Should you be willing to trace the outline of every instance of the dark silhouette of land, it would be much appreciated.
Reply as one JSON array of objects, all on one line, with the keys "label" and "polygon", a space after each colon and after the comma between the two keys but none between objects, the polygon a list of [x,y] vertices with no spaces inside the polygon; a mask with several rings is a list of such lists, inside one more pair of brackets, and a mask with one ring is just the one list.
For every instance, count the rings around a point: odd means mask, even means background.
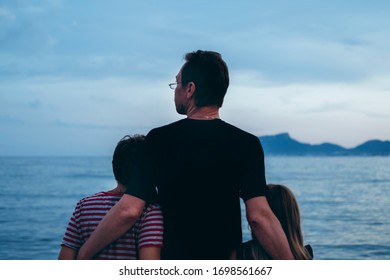
[{"label": "dark silhouette of land", "polygon": [[291,138],[288,133],[283,133],[271,136],[260,136],[259,138],[262,144],[266,157],[267,155],[284,156],[390,156],[390,141],[372,140],[366,142],[353,148],[348,149],[338,145],[330,143],[326,143],[314,145],[303,143]]}]

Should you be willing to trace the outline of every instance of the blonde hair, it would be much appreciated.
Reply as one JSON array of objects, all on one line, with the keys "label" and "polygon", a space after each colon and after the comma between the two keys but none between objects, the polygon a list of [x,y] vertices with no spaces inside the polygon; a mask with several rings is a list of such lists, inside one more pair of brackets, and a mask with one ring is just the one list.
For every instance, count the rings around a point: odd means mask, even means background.
[{"label": "blonde hair", "polygon": [[[285,186],[281,185],[267,184],[268,191],[267,194],[267,200],[273,212],[280,222],[285,233],[292,253],[297,260],[307,260],[312,258],[308,251],[306,249],[304,245],[300,219],[300,213],[297,201],[292,191]],[[252,259],[272,259],[265,251],[258,241],[257,241],[253,235],[253,240],[251,248]]]}]

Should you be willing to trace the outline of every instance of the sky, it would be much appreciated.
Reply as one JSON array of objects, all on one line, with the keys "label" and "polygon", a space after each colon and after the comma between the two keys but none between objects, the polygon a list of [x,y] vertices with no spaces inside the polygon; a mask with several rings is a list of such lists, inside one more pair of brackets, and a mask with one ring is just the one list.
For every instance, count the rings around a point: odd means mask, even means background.
[{"label": "sky", "polygon": [[200,49],[220,52],[228,65],[230,74],[230,84],[220,115],[222,119],[258,136],[272,135],[288,132],[292,138],[304,143],[317,144],[328,142],[351,148],[371,139],[390,140],[390,1],[330,0],[258,1],[209,1],[205,0],[171,1],[90,0],[76,1],[54,0],[0,0],[0,156],[70,156],[111,155],[118,140],[127,134],[145,134],[151,129],[186,117],[176,113],[173,98],[173,92],[167,85],[173,81],[184,61],[185,53]]}]

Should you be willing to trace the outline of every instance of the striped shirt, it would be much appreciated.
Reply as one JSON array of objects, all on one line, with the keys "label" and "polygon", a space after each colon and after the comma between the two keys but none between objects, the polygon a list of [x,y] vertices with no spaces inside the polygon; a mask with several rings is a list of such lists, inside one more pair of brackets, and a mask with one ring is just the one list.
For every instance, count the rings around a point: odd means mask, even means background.
[{"label": "striped shirt", "polygon": [[[163,218],[161,210],[159,206],[154,204],[150,204],[145,207],[143,212],[136,222],[133,227],[128,230],[125,234],[105,248],[99,254],[95,256],[95,259],[138,259],[137,254],[138,249],[145,246],[151,246],[162,247],[163,241]],[[119,200],[123,194],[108,192],[100,192],[92,196],[81,199],[77,204],[74,212],[70,219],[69,223],[63,238],[62,245],[78,251],[86,241],[105,215]]]}]

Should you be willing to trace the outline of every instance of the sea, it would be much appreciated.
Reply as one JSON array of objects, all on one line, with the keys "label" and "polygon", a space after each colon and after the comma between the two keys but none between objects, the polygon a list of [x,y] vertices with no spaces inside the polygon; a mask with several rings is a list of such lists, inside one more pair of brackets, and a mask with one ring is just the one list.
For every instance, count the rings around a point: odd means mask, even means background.
[{"label": "sea", "polygon": [[[267,182],[286,185],[295,193],[300,209],[305,244],[310,244],[314,251],[314,259],[321,260],[390,260],[390,157],[266,157],[265,161]],[[116,184],[112,174],[111,157],[0,157],[0,260],[53,260],[57,258],[62,238],[70,216],[78,200],[85,196],[93,194],[99,191],[112,189]],[[243,222],[242,227],[244,240],[250,239],[249,228],[245,220],[245,208],[243,204],[242,210]]]}]

